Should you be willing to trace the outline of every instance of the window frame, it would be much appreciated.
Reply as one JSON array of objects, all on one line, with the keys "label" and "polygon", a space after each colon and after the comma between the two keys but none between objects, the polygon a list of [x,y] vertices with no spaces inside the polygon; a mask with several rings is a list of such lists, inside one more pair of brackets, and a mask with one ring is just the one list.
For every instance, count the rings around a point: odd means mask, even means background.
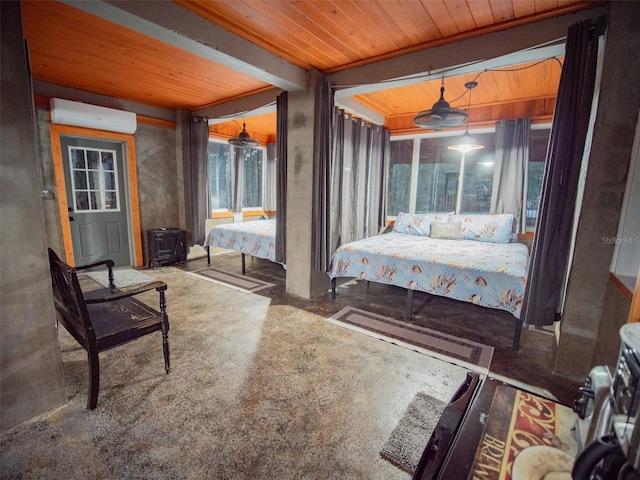
[{"label": "window frame", "polygon": [[[441,131],[420,134],[392,136],[391,142],[406,140],[413,140],[413,150],[411,162],[411,170],[409,196],[409,213],[415,215],[417,198],[419,162],[420,158],[420,140],[427,138],[437,138],[461,136],[463,132],[457,131]],[[473,129],[469,129],[470,135],[490,133],[495,133],[495,126]],[[551,133],[552,124],[550,123],[531,124],[531,130],[549,130]],[[387,222],[392,222],[396,220],[396,215],[387,215]],[[526,227],[526,232],[533,232],[535,229],[535,225]],[[461,170],[458,175],[458,184],[462,184],[460,176],[465,173]]]},{"label": "window frame", "polygon": [[[252,207],[243,207],[241,212],[259,212],[263,211],[265,200],[266,176],[266,164],[267,148],[261,145],[253,148],[261,151],[261,180],[260,178],[261,197],[260,206]],[[215,143],[229,146],[229,157],[231,162],[235,159],[236,149],[241,149],[244,147],[237,147],[228,143],[227,141],[209,136],[208,143]],[[215,208],[211,207],[211,215],[232,212],[232,208]],[[211,186],[211,170],[210,168],[209,180]],[[211,162],[208,154],[208,160]],[[210,195],[213,196],[213,190]],[[209,165],[211,168],[211,163]]]}]

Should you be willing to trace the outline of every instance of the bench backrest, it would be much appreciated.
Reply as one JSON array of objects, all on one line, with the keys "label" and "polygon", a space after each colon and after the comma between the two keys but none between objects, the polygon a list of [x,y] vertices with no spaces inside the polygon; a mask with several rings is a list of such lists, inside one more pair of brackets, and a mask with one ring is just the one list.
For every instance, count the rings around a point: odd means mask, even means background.
[{"label": "bench backrest", "polygon": [[78,281],[76,270],[62,261],[53,250],[49,248],[49,260],[55,306],[59,314],[59,320],[69,332],[87,350],[95,348],[96,338],[81,288]]}]

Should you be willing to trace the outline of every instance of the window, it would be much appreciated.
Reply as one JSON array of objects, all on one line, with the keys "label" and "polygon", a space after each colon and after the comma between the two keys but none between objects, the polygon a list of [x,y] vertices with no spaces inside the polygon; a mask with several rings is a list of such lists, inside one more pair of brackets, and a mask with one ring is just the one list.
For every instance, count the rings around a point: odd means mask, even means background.
[{"label": "window", "polygon": [[208,146],[208,152],[210,167],[211,208],[215,211],[227,211],[232,209],[233,193],[233,159],[236,155],[240,155],[240,164],[243,169],[242,176],[243,181],[242,200],[242,209],[260,209],[263,205],[264,179],[263,158],[265,149],[259,148],[238,148],[223,142],[210,140]]},{"label": "window", "polygon": [[[391,141],[391,162],[388,197],[388,216],[395,216],[401,212],[416,213],[435,212],[490,213],[493,185],[495,145],[495,132],[472,133],[474,139],[484,145],[483,149],[464,153],[446,148],[459,140],[459,135],[445,135],[395,140]],[[534,227],[541,191],[547,145],[550,129],[532,129],[530,157],[528,169],[527,212],[527,227]]]},{"label": "window", "polygon": [[119,211],[119,192],[117,186],[116,152],[112,150],[107,150],[78,147],[69,147],[69,156],[71,167],[74,209],[77,212]]},{"label": "window", "polygon": [[545,161],[548,145],[550,133],[550,128],[531,130],[530,157],[528,167],[527,204],[526,213],[526,225],[527,229],[534,229],[536,223],[542,190],[542,185],[545,168]]},{"label": "window", "polygon": [[218,210],[222,209],[227,210],[231,209],[232,203],[231,170],[231,146],[220,142],[209,141],[208,147],[208,151],[210,166],[210,171],[211,209]]},{"label": "window", "polygon": [[244,148],[240,153],[243,157],[243,208],[251,208],[255,209],[262,208],[263,202],[263,164],[262,160],[263,156],[263,149]]}]

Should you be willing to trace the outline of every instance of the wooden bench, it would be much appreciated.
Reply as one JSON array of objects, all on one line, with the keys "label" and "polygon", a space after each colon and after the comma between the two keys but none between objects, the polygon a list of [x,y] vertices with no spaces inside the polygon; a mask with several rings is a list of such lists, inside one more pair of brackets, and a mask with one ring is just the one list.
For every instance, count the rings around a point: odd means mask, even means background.
[{"label": "wooden bench", "polygon": [[[161,331],[166,374],[170,372],[169,344],[168,339],[169,323],[166,307],[165,293],[167,286],[164,282],[156,281],[122,291],[114,286],[113,261],[107,260],[75,268],[64,263],[53,250],[49,248],[49,259],[55,306],[58,313],[57,319],[87,352],[89,372],[87,409],[96,409],[100,382],[99,352],[116,347],[157,331]],[[80,286],[76,271],[103,266],[108,269],[109,287],[84,293]],[[159,293],[159,312],[134,298],[135,295],[154,289]]]}]

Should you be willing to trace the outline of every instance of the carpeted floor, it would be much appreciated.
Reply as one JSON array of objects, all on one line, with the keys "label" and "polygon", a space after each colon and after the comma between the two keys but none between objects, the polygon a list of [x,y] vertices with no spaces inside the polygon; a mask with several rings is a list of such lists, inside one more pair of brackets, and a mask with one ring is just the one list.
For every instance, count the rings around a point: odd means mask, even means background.
[{"label": "carpeted floor", "polygon": [[[206,258],[143,272],[169,285],[167,297],[170,318],[171,374],[164,374],[160,333],[101,354],[101,386],[97,410],[86,411],[87,355],[64,330],[59,333],[62,362],[69,402],[57,410],[1,434],[0,477],[8,478],[274,479],[409,479],[409,475],[382,458],[380,452],[418,391],[447,402],[465,377],[465,369],[398,346],[330,324],[326,319],[350,306],[399,320],[403,319],[406,297],[403,289],[353,280],[341,282],[335,301],[328,292],[310,301],[285,293],[285,270],[278,264],[247,257],[247,275],[275,286],[249,295],[187,274],[207,267]],[[413,324],[495,347],[490,375],[556,398],[568,406],[577,395],[577,386],[550,374],[552,336],[524,330],[521,351],[511,351],[513,320],[508,314],[438,297],[429,299],[418,294],[414,299]],[[217,255],[210,266],[234,273],[241,273],[240,257]],[[157,298],[152,291],[144,297],[154,306]]]},{"label": "carpeted floor", "polygon": [[[160,333],[101,354],[101,386],[97,410],[86,411],[87,355],[63,329],[59,334],[69,404],[2,434],[1,478],[218,479],[406,479],[410,476],[380,457],[380,451],[416,393],[422,391],[446,402],[466,376],[463,368],[326,323],[327,305],[313,304],[318,313],[299,307],[310,303],[280,292],[272,297],[238,292],[196,277],[172,266],[144,272],[168,283],[167,301],[170,318],[171,374],[164,374]],[[143,298],[154,306],[158,297],[151,291]]]}]

